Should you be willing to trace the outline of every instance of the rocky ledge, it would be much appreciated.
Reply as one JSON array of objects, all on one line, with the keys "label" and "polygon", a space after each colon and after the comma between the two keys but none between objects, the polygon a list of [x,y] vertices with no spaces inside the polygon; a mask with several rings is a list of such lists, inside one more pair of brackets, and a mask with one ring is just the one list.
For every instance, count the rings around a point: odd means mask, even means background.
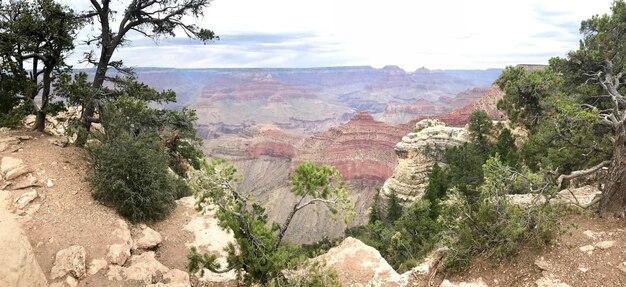
[{"label": "rocky ledge", "polygon": [[401,198],[408,201],[412,201],[421,197],[428,183],[428,175],[435,163],[443,163],[443,158],[445,150],[452,147],[460,145],[467,141],[465,129],[463,128],[449,127],[439,120],[422,120],[416,124],[414,132],[408,134],[402,138],[401,142],[397,143],[395,147],[395,151],[398,157],[398,164],[392,176],[386,180],[382,188],[383,194],[388,195],[394,191]]}]

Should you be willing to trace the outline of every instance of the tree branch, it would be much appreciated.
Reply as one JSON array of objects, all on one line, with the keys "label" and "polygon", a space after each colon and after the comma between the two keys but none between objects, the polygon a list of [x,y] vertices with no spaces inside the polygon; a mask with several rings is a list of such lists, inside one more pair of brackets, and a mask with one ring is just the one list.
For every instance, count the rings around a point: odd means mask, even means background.
[{"label": "tree branch", "polygon": [[588,175],[595,172],[601,168],[611,164],[611,160],[605,160],[597,165],[588,169],[575,171],[568,175],[560,175],[557,180],[557,185],[560,189],[564,180],[568,180],[579,177],[583,176]]}]

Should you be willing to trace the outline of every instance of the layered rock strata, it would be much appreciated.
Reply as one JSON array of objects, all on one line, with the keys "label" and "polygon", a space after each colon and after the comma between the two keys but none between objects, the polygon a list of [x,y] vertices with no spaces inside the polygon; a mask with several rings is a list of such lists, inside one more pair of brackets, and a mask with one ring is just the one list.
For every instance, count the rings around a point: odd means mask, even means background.
[{"label": "layered rock strata", "polygon": [[395,147],[395,151],[398,157],[398,164],[392,176],[386,180],[382,188],[383,194],[388,195],[393,191],[401,198],[408,201],[413,201],[421,197],[428,183],[428,175],[435,163],[444,164],[444,154],[446,149],[460,145],[467,141],[465,129],[463,128],[449,127],[439,120],[424,120],[417,123],[415,127],[415,132],[408,133]]}]

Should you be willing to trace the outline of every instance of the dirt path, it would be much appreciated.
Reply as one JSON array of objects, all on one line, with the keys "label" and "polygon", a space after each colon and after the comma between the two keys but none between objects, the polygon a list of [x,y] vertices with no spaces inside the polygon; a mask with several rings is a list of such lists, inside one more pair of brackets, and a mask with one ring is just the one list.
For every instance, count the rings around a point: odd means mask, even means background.
[{"label": "dirt path", "polygon": [[[109,245],[120,242],[114,231],[119,228],[118,222],[120,218],[114,210],[95,201],[90,194],[88,183],[85,179],[87,168],[84,158],[84,151],[74,147],[60,147],[50,143],[57,138],[28,131],[11,131],[0,133],[0,139],[15,136],[26,136],[31,138],[15,144],[0,152],[0,158],[8,156],[22,160],[24,165],[30,168],[30,175],[23,176],[38,185],[35,189],[39,196],[28,205],[32,214],[25,214],[19,219],[25,234],[32,245],[36,259],[50,283],[56,282],[50,279],[50,272],[57,252],[73,245],[83,246],[86,251],[86,266],[93,260],[106,258]],[[194,233],[184,229],[199,214],[188,205],[180,204],[164,222],[149,225],[161,234],[163,242],[155,251],[157,260],[170,269],[186,270],[188,245],[196,240]],[[94,275],[90,275],[79,281],[79,286],[143,286],[138,282],[108,281],[106,268]],[[12,201],[28,190],[8,191]],[[135,235],[137,226],[129,224]],[[211,232],[207,231],[209,238]]]},{"label": "dirt path", "polygon": [[[585,215],[568,215],[563,220],[563,227],[569,227],[567,232],[561,236],[558,242],[550,247],[540,250],[526,248],[514,259],[495,266],[490,261],[482,259],[475,260],[469,270],[463,274],[446,277],[452,282],[473,281],[480,278],[489,286],[552,286],[565,287],[564,283],[570,286],[626,286],[626,219],[606,219]],[[549,280],[554,285],[548,285]]]}]

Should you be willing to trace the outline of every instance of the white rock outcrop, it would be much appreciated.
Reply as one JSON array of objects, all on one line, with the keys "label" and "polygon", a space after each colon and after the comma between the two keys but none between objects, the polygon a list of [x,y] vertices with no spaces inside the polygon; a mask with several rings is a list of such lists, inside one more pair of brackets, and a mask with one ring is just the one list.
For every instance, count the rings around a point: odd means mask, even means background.
[{"label": "white rock outcrop", "polygon": [[34,255],[33,250],[27,238],[22,231],[15,215],[10,212],[6,207],[9,202],[9,196],[5,191],[0,194],[0,286],[33,286],[37,287],[48,286],[46,278]]},{"label": "white rock outcrop", "polygon": [[407,283],[407,278],[397,273],[386,261],[377,250],[352,237],[347,237],[339,246],[332,248],[326,253],[313,259],[319,262],[325,262],[326,267],[333,268],[337,273],[339,281],[345,286],[405,286]]},{"label": "white rock outcrop", "polygon": [[466,136],[465,128],[448,127],[442,122],[435,120],[423,120],[416,124],[415,131],[404,136],[400,142],[396,144],[395,151],[398,157],[398,164],[392,176],[386,180],[383,186],[383,193],[387,195],[394,191],[401,198],[408,201],[413,201],[421,197],[428,183],[428,175],[435,163],[443,164],[443,158],[445,150],[452,147],[461,145],[467,141]]}]

